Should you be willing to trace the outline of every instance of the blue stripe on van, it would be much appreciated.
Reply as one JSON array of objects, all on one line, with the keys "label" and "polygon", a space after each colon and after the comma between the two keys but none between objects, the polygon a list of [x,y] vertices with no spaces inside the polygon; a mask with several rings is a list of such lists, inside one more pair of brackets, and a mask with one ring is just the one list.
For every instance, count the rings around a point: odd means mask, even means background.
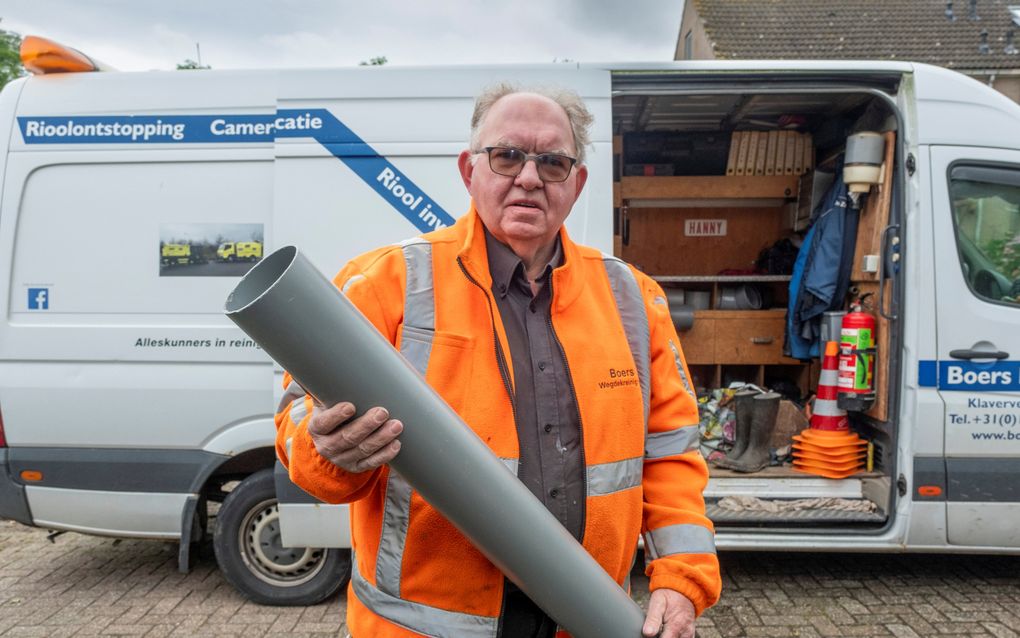
[{"label": "blue stripe on van", "polygon": [[921,360],[918,366],[918,382],[920,387],[932,387],[948,391],[989,392],[1013,392],[1020,391],[1020,361],[1010,361],[1006,360],[982,363],[967,361],[949,361]]},{"label": "blue stripe on van", "polygon": [[937,361],[931,360],[921,360],[919,364],[918,382],[920,387],[937,387],[938,374]]},{"label": "blue stripe on van", "polygon": [[271,143],[280,138],[313,138],[339,159],[422,233],[454,224],[454,218],[396,167],[326,109],[284,109],[272,114],[226,115],[62,116],[20,116],[16,118],[25,144],[184,144],[207,143]]}]

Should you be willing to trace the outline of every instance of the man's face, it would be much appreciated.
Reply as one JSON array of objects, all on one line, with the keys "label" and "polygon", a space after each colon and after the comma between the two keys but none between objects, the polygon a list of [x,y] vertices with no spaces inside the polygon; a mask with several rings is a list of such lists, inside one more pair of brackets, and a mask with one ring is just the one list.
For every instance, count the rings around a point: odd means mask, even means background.
[{"label": "man's face", "polygon": [[[464,150],[459,159],[461,174],[485,226],[496,239],[511,246],[523,244],[543,246],[554,239],[586,182],[587,170],[584,166],[575,166],[565,182],[542,182],[535,161],[528,161],[520,174],[515,177],[501,175],[491,171],[486,153],[474,154]],[[564,110],[551,99],[534,94],[520,93],[501,98],[489,110],[479,132],[479,147],[506,146],[520,149],[528,154],[557,153],[577,157],[568,117]]]}]

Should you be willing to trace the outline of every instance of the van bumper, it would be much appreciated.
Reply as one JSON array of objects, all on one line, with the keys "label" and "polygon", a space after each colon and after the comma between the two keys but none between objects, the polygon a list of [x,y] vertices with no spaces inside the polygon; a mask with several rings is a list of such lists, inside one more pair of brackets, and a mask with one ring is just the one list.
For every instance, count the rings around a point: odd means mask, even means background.
[{"label": "van bumper", "polygon": [[15,482],[11,475],[8,460],[8,449],[2,448],[0,452],[0,518],[13,520],[26,525],[33,525],[33,520],[29,509],[24,486]]}]

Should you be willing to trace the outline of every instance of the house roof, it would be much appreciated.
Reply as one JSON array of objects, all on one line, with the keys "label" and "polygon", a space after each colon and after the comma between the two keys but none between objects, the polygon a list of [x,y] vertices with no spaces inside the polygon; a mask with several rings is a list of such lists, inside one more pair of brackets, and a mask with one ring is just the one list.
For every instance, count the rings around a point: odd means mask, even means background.
[{"label": "house roof", "polygon": [[[969,19],[970,0],[952,1],[954,20],[947,19],[947,0],[845,0],[822,2],[815,0],[691,0],[700,15],[717,59],[881,59],[923,62],[959,70],[1020,69],[1020,54],[1005,54],[1008,30],[1016,31],[1014,45],[1020,50],[1020,28],[1014,21],[1013,9],[1020,15],[1020,0],[977,0],[978,21]],[[990,52],[983,55],[979,50],[982,29],[987,29]]]}]

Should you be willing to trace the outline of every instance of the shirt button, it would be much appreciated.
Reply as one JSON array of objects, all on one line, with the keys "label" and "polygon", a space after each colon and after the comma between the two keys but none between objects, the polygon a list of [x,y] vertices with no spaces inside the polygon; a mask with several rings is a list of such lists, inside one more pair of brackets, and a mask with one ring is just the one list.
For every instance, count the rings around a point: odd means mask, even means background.
[{"label": "shirt button", "polygon": [[546,366],[545,362],[540,362],[538,365],[539,370],[544,371],[544,370]]},{"label": "shirt button", "polygon": [[552,424],[545,424],[544,429],[545,432],[547,433],[551,432],[552,428],[553,428]]},{"label": "shirt button", "polygon": [[559,493],[558,489],[554,488],[549,492],[550,497],[555,498],[557,497]]}]

